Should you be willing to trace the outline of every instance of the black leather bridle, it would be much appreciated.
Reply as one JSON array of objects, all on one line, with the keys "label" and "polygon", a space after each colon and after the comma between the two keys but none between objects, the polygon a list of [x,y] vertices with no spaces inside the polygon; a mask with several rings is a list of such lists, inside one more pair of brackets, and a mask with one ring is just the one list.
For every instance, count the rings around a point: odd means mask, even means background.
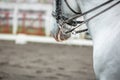
[{"label": "black leather bridle", "polygon": [[[59,28],[63,28],[64,25],[67,24],[71,26],[73,26],[73,28],[63,33],[67,33],[65,34],[73,32],[74,34],[84,32],[88,30],[89,29],[78,30],[80,31],[75,31],[75,29],[83,25],[84,24],[88,23],[89,21],[103,13],[107,11],[113,7],[119,4],[120,2],[120,0],[117,1],[117,0],[109,0],[100,5],[98,5],[98,6],[87,11],[83,13],[80,13],[73,10],[68,3],[67,0],[64,0],[66,4],[71,11],[76,14],[76,15],[69,18],[68,18],[65,16],[64,15],[62,12],[62,0],[56,0],[56,8],[55,12],[52,12],[53,17],[55,17],[57,21],[57,24],[61,27]],[[115,1],[116,1],[115,3],[110,6],[109,7],[94,15],[88,19],[87,19],[83,21],[77,21],[76,19],[83,16],[88,14],[106,5],[114,1]]]}]

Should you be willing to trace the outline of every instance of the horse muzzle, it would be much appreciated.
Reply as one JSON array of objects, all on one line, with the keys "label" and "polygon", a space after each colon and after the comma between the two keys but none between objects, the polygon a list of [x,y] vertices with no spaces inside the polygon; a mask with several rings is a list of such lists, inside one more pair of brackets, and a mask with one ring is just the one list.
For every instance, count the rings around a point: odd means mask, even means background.
[{"label": "horse muzzle", "polygon": [[51,30],[51,36],[53,36],[56,41],[60,42],[66,40],[71,37],[71,33],[67,33],[66,35],[65,31],[69,29],[69,28],[66,27],[68,26],[63,26],[67,28],[64,28],[63,29],[59,27],[59,24],[58,26],[56,22]]}]

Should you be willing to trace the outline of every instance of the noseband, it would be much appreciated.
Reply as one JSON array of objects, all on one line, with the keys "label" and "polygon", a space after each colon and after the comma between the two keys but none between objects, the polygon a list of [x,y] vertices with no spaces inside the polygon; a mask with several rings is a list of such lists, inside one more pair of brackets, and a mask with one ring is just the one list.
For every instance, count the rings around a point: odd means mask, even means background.
[{"label": "noseband", "polygon": [[88,30],[89,29],[86,29],[75,31],[76,29],[84,24],[88,23],[90,21],[101,14],[107,11],[120,3],[120,0],[118,0],[118,1],[107,8],[98,13],[87,19],[83,21],[77,21],[76,19],[83,16],[88,14],[96,10],[97,10],[102,7],[114,1],[117,1],[115,0],[109,0],[100,5],[98,5],[98,6],[91,9],[83,13],[76,12],[76,11],[71,8],[67,1],[68,0],[64,0],[66,4],[71,11],[77,15],[70,17],[72,18],[68,18],[65,16],[64,15],[62,12],[62,0],[56,0],[56,8],[55,12],[52,12],[52,16],[55,17],[56,21],[57,19],[57,23],[61,30],[62,29],[64,28],[64,24],[65,26],[66,24],[72,26],[71,29],[63,33],[66,33],[64,34],[71,33],[75,33],[73,34],[84,32]]}]

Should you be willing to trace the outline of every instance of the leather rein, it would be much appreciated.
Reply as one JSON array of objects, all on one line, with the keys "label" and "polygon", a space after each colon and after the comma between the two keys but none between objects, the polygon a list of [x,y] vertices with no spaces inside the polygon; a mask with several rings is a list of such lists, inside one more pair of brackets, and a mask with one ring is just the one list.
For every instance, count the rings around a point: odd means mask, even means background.
[{"label": "leather rein", "polygon": [[71,11],[76,14],[76,15],[69,18],[68,18],[65,16],[64,15],[62,12],[62,0],[56,0],[56,8],[55,12],[52,12],[52,16],[55,17],[56,20],[58,25],[60,28],[61,29],[63,29],[65,24],[67,24],[74,27],[71,28],[71,29],[63,33],[65,33],[65,34],[69,33],[78,34],[76,33],[81,33],[89,30],[87,29],[86,29],[75,31],[75,29],[76,29],[83,25],[84,24],[88,23],[90,21],[96,17],[107,11],[120,3],[120,0],[118,0],[118,1],[107,8],[103,10],[89,18],[83,21],[77,21],[76,19],[83,16],[88,14],[96,10],[97,10],[102,7],[116,0],[109,0],[99,5],[98,6],[91,9],[83,13],[76,12],[76,11],[71,8],[67,1],[68,0],[64,0],[66,4]]}]

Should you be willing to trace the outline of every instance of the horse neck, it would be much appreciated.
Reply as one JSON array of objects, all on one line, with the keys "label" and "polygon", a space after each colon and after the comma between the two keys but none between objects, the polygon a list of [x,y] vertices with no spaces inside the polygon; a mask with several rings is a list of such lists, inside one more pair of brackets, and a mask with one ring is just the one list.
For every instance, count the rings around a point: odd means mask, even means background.
[{"label": "horse neck", "polygon": [[[112,35],[120,35],[120,21],[119,23],[120,19],[120,12],[119,7],[120,9],[120,4],[119,4],[117,5],[104,13],[98,16],[89,22],[87,24],[88,27],[91,35],[92,35],[93,40],[99,39],[102,38],[100,39],[104,39],[108,38],[109,35],[109,39],[111,37],[116,37]],[[82,12],[88,11],[89,10],[105,2],[105,1],[109,1],[107,0],[77,0],[79,1]],[[102,8],[90,13],[91,14],[89,14],[85,16],[84,15],[85,19],[87,19],[100,11],[108,7],[117,1],[118,0],[116,0],[111,3],[103,7]]]}]

